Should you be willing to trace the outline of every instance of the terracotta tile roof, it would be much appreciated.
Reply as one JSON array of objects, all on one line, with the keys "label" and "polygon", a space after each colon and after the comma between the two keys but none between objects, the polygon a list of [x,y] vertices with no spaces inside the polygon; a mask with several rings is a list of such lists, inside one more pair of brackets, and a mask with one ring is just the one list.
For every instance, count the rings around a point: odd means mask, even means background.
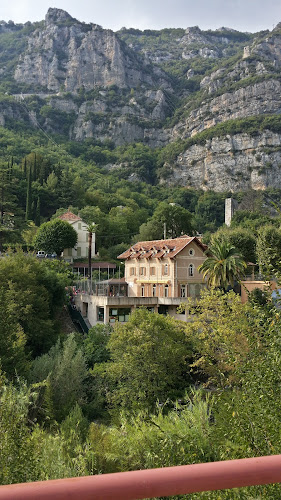
[{"label": "terracotta tile roof", "polygon": [[58,218],[62,220],[74,222],[77,221],[81,221],[82,219],[78,216],[69,211],[66,212],[60,216]]},{"label": "terracotta tile roof", "polygon": [[189,244],[193,241],[204,251],[207,249],[206,245],[203,245],[200,240],[196,237],[192,237],[185,235],[178,238],[173,239],[161,240],[145,241],[139,242],[135,244],[116,258],[120,259],[141,258],[160,258],[167,255],[171,258],[173,258]]}]

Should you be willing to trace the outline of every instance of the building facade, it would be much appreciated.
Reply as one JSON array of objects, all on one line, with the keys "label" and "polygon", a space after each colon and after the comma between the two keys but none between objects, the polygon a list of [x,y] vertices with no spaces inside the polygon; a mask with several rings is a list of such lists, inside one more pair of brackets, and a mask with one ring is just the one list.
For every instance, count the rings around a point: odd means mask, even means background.
[{"label": "building facade", "polygon": [[[72,263],[74,259],[83,258],[87,258],[89,249],[88,241],[88,237],[87,224],[78,216],[69,211],[58,217],[58,218],[67,222],[74,228],[78,235],[77,239],[77,243],[74,248],[70,248],[64,249],[62,255],[64,259],[68,262]],[[95,255],[95,233],[92,234],[92,257],[96,256]]]},{"label": "building facade", "polygon": [[198,271],[198,266],[203,263],[206,258],[205,252],[206,248],[197,237],[184,236],[175,239],[140,242],[132,246],[125,252],[118,256],[119,260],[124,261],[125,267],[125,274],[124,278],[94,284],[90,290],[78,291],[76,298],[76,305],[92,326],[101,322],[105,323],[126,322],[133,309],[139,307],[145,307],[151,311],[170,315],[185,321],[188,319],[188,312],[178,310],[180,304],[186,302],[188,297],[197,298],[200,294],[200,290],[206,286],[203,277]]}]

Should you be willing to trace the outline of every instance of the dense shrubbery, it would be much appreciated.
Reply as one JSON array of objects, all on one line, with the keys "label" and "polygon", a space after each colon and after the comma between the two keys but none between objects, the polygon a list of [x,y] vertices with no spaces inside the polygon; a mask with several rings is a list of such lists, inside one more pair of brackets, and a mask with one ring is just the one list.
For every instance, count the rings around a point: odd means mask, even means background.
[{"label": "dense shrubbery", "polygon": [[[189,305],[194,320],[187,324],[143,310],[136,311],[125,325],[119,325],[113,330],[109,327],[94,327],[87,338],[71,335],[63,342],[57,342],[48,353],[30,361],[29,385],[18,380],[13,386],[4,373],[1,377],[0,392],[1,484],[10,483],[168,466],[280,453],[280,414],[279,410],[280,388],[280,317],[269,296],[265,292],[263,304],[253,299],[245,307],[233,292],[225,294],[221,291],[206,291],[196,305]],[[273,499],[278,498],[278,487],[270,485],[239,490],[239,498],[262,497]],[[217,491],[201,494],[194,494],[192,498],[216,499]],[[238,498],[235,491],[220,492],[220,499]]]}]

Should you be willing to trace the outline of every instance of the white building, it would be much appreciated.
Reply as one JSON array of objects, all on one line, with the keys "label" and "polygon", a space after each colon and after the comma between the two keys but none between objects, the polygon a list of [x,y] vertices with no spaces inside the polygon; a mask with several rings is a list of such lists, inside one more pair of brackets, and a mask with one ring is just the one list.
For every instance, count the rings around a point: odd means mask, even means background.
[{"label": "white building", "polygon": [[[72,226],[78,234],[77,243],[74,248],[70,248],[64,249],[62,255],[65,261],[73,263],[73,259],[80,258],[88,258],[88,238],[89,234],[87,230],[87,224],[78,216],[69,211],[62,215],[58,217],[58,218],[67,222],[72,225]],[[95,257],[95,232],[92,235],[92,257]]]}]

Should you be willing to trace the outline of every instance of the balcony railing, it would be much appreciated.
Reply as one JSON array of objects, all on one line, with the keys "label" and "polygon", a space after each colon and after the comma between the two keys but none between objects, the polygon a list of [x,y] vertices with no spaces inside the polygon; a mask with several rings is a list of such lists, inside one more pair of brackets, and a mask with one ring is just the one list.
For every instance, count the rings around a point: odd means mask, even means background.
[{"label": "balcony railing", "polygon": [[101,475],[12,485],[0,486],[0,500],[78,500],[128,500],[188,494],[197,492],[219,490],[276,483],[281,482],[281,455],[271,456],[182,466]]}]

